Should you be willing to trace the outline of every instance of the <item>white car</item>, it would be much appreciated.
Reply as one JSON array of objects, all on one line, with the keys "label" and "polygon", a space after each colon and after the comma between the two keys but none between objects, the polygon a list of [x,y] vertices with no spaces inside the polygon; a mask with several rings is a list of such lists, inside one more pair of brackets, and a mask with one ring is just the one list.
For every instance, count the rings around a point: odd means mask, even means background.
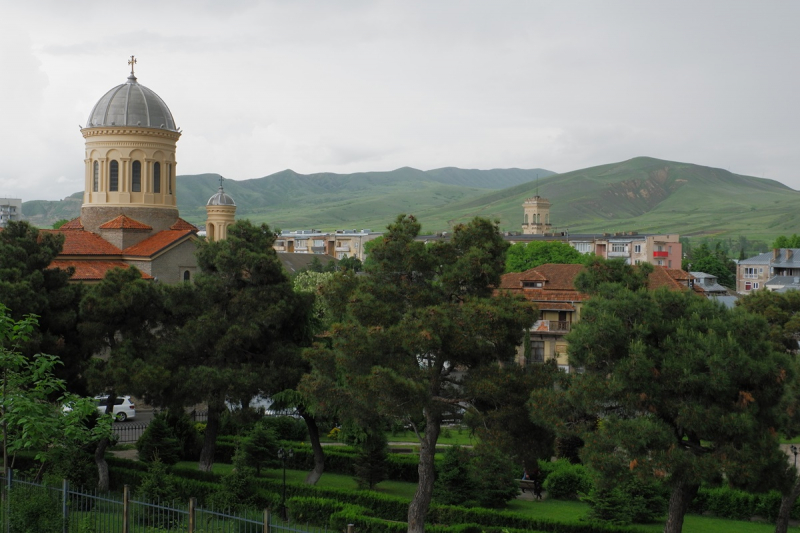
[{"label": "white car", "polygon": [[[113,408],[113,415],[116,421],[122,422],[136,417],[135,405],[131,401],[130,396],[119,396],[115,398],[115,404]],[[107,405],[108,396],[101,395],[93,398],[93,400],[96,404],[98,413],[105,414]]]}]

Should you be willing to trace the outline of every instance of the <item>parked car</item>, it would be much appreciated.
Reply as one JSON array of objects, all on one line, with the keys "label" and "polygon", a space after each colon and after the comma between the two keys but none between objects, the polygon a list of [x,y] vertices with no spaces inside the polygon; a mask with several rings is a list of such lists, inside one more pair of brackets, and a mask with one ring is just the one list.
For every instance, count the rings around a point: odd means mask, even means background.
[{"label": "parked car", "polygon": [[[115,404],[113,408],[113,415],[116,421],[122,422],[136,417],[135,405],[131,401],[130,396],[119,396],[115,398]],[[96,404],[98,413],[105,414],[107,405],[108,396],[104,395],[100,395],[93,398],[93,399]]]}]

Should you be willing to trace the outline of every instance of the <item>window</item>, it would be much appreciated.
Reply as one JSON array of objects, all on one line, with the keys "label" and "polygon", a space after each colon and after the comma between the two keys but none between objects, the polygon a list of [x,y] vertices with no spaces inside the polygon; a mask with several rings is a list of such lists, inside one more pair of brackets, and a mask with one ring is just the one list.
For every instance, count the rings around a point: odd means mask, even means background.
[{"label": "window", "polygon": [[762,274],[763,272],[763,268],[759,268],[759,274]]},{"label": "window", "polygon": [[641,253],[641,245],[637,244],[638,245],[634,245],[634,252],[637,253]]},{"label": "window", "polygon": [[583,253],[587,253],[591,252],[591,243],[580,242],[574,244],[574,247],[578,252]]},{"label": "window", "polygon": [[668,260],[668,268],[672,268],[672,260]]},{"label": "window", "polygon": [[99,190],[99,162],[95,161],[93,165],[93,184],[92,188],[93,192],[98,192]]},{"label": "window", "polygon": [[153,168],[153,193],[160,193],[160,185],[161,181],[160,170],[160,163],[155,161]]},{"label": "window", "polygon": [[119,181],[119,163],[115,160],[111,160],[109,167],[109,191],[118,191]]},{"label": "window", "polygon": [[[745,267],[743,270],[743,277],[746,278],[756,278],[758,277],[757,270],[756,268],[752,267]],[[763,271],[763,267],[762,269],[758,269]]]},{"label": "window", "polygon": [[325,245],[324,240],[316,239],[314,240],[313,241],[313,246],[316,247],[321,247]]},{"label": "window", "polygon": [[525,213],[524,216],[524,222],[523,222],[526,226],[528,223],[528,221],[529,217],[527,213]]},{"label": "window", "polygon": [[627,252],[627,245],[623,243],[612,243],[612,247],[611,251],[614,252]]},{"label": "window", "polygon": [[750,291],[752,288],[752,283],[750,282],[746,282],[745,285],[745,291]]},{"label": "window", "polygon": [[544,341],[533,341],[533,339],[530,343],[531,355],[531,362],[544,362]]},{"label": "window", "polygon": [[661,259],[657,260],[657,265],[659,266],[663,266],[663,260],[659,260]]},{"label": "window", "polygon": [[131,192],[141,192],[141,161],[133,161],[132,166],[132,183]]},{"label": "window", "polygon": [[172,188],[172,164],[168,162],[167,167],[167,176],[166,176],[168,183],[168,194],[172,194],[173,193]]},{"label": "window", "polygon": [[544,284],[540,281],[523,281],[522,284],[523,288],[541,288]]},{"label": "window", "polygon": [[752,289],[754,290],[759,289],[759,282],[753,282],[752,285]]},{"label": "window", "polygon": [[190,276],[191,278],[190,271],[186,270],[183,274],[183,281],[185,282],[190,281]]},{"label": "window", "polygon": [[668,246],[668,253],[671,254],[672,252],[672,247],[670,246]]}]

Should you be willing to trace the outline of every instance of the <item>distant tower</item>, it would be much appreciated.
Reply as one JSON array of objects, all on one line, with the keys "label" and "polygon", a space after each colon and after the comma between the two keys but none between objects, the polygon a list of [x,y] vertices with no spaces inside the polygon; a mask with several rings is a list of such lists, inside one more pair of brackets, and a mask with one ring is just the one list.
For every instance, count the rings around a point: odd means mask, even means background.
[{"label": "distant tower", "polygon": [[526,235],[542,235],[551,231],[550,216],[550,201],[537,195],[533,197],[526,199],[523,205],[524,216],[522,226],[522,233]]},{"label": "distant tower", "polygon": [[236,205],[234,201],[228,194],[224,193],[222,183],[224,178],[220,177],[220,185],[217,193],[212,196],[208,201],[206,207],[207,212],[206,231],[206,236],[209,241],[225,240],[227,236],[227,228],[235,223],[235,217]]}]

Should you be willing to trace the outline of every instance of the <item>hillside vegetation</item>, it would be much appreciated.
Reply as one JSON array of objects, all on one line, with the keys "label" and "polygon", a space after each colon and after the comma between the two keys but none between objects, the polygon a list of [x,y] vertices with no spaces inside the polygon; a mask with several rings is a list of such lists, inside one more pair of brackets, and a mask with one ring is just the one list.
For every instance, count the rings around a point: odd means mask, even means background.
[{"label": "hillside vegetation", "polygon": [[[800,220],[800,193],[776,181],[735,174],[726,170],[643,157],[630,160],[559,174],[540,169],[465,170],[452,167],[426,171],[405,167],[389,172],[297,174],[289,169],[260,179],[224,182],[225,190],[238,202],[237,216],[284,229],[372,229],[380,232],[399,213],[414,213],[423,223],[425,232],[445,231],[477,215],[499,219],[504,231],[519,231],[523,200],[538,193],[552,201],[551,220],[555,229],[574,233],[627,231],[676,233],[692,237],[744,237],[769,243],[778,235],[796,233]],[[205,223],[205,203],[218,186],[219,175],[178,176],[179,207],[182,217],[196,224]],[[22,212],[38,225],[48,225],[58,219],[79,216],[80,193],[62,202],[24,202]]]}]

